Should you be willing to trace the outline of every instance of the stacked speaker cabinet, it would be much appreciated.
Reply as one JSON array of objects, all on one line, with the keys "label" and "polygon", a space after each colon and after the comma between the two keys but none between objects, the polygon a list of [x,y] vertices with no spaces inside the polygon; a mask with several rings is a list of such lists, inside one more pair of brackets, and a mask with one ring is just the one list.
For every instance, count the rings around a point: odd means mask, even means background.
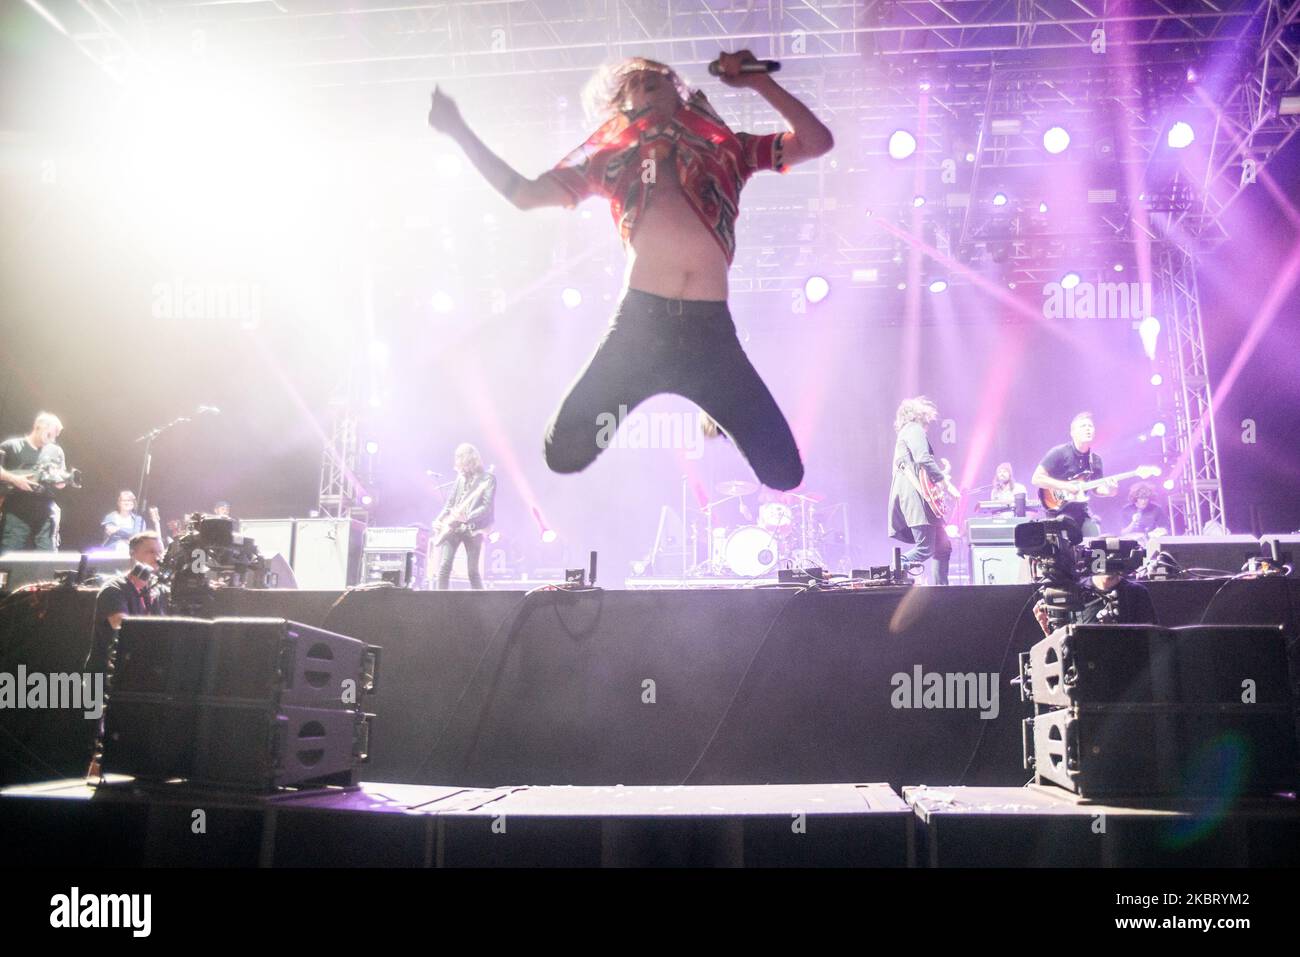
[{"label": "stacked speaker cabinet", "polygon": [[1247,626],[1195,626],[1169,629],[1145,625],[1069,625],[1057,630],[1020,656],[1021,693],[1037,712],[1024,723],[1025,765],[1040,783],[1052,783],[1087,798],[1123,796],[1230,798],[1294,789],[1297,779],[1296,725],[1282,628]]},{"label": "stacked speaker cabinet", "polygon": [[365,525],[357,520],[329,518],[294,519],[294,549],[292,565],[299,589],[338,590],[357,584],[360,579],[361,555],[364,544]]},{"label": "stacked speaker cabinet", "polygon": [[355,639],[282,619],[220,618],[215,620],[159,617],[126,619],[117,638],[104,716],[102,767],[105,772],[127,774],[144,781],[183,779],[195,785],[266,791],[288,786],[355,785],[357,768],[368,756],[371,717],[364,709],[375,689],[380,649]]}]

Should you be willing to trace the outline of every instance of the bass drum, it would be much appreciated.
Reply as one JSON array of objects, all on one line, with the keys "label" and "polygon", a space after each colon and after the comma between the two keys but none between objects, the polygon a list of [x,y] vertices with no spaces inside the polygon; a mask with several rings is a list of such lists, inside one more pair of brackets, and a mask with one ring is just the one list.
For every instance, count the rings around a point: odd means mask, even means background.
[{"label": "bass drum", "polygon": [[758,526],[746,526],[736,529],[727,539],[725,555],[727,567],[738,577],[755,578],[770,572],[777,565],[778,557],[776,535]]}]

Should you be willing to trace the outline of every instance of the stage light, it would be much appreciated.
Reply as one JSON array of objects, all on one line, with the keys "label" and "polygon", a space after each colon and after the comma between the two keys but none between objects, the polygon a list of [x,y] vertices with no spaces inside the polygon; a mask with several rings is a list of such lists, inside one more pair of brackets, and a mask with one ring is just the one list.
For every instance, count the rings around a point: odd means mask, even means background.
[{"label": "stage light", "polygon": [[1048,212],[1048,205],[1044,202],[1040,202],[1038,209],[1040,213],[1044,214]]},{"label": "stage light", "polygon": [[379,446],[378,442],[374,440],[371,440],[366,443],[365,449],[368,455],[375,456],[379,450]]},{"label": "stage light", "polygon": [[1185,77],[1187,82],[1191,84],[1198,82],[1199,78],[1199,74],[1195,67],[1189,66],[1186,71]]},{"label": "stage light", "polygon": [[936,294],[944,292],[948,287],[946,280],[941,278],[931,281],[928,288],[930,292]]},{"label": "stage light", "polygon": [[922,92],[926,92],[930,91],[931,87],[931,81],[928,79],[922,79],[919,83],[919,90]]},{"label": "stage light", "polygon": [[903,291],[907,289],[907,282],[903,281],[898,282],[896,287],[898,291]]},{"label": "stage light", "polygon": [[825,299],[829,292],[829,282],[823,277],[814,275],[808,278],[804,285],[804,291],[807,301],[814,304],[818,303]]},{"label": "stage light", "polygon": [[888,149],[890,157],[897,160],[906,159],[915,152],[917,145],[915,137],[908,131],[900,129],[893,132],[889,138]]},{"label": "stage light", "polygon": [[1138,330],[1145,353],[1149,359],[1154,359],[1159,334],[1161,327],[1159,320],[1153,316],[1147,316],[1139,322]]},{"label": "stage light", "polygon": [[956,524],[948,524],[945,529],[946,532],[950,538],[955,538],[959,536],[960,530]]},{"label": "stage light", "polygon": [[1113,267],[1113,270],[1118,273],[1124,271],[1124,267],[1122,263],[1116,262]]},{"label": "stage light", "polygon": [[564,305],[568,308],[573,309],[578,307],[582,301],[582,295],[578,289],[571,287],[567,287],[562,291],[561,298]]},{"label": "stage light", "polygon": [[360,504],[363,506],[368,507],[373,504],[373,497],[368,494],[363,494],[360,499]]},{"label": "stage light", "polygon": [[969,163],[973,163],[975,161],[976,157],[975,153],[968,151],[965,155],[965,161]]},{"label": "stage light", "polygon": [[1008,201],[1008,198],[1005,193],[998,192],[993,195],[992,204],[996,207],[1001,207],[1007,205]]},{"label": "stage light", "polygon": [[1300,94],[1290,94],[1280,97],[1278,108],[1278,116],[1284,116],[1295,115],[1300,114]]},{"label": "stage light", "polygon": [[1061,279],[1060,284],[1063,289],[1071,289],[1077,287],[1080,282],[1080,276],[1074,272],[1067,272]]},{"label": "stage light", "polygon": [[1171,126],[1167,135],[1167,143],[1169,147],[1176,149],[1184,149],[1194,141],[1194,131],[1187,122],[1179,120]]},{"label": "stage light", "polygon": [[1162,484],[1163,488],[1167,491],[1171,491],[1174,489],[1175,483],[1173,479],[1166,479]]},{"label": "stage light", "polygon": [[1068,132],[1060,126],[1053,126],[1043,133],[1043,146],[1050,154],[1058,154],[1064,151],[1070,144],[1070,138]]},{"label": "stage light", "polygon": [[459,156],[452,153],[438,155],[435,164],[439,174],[444,177],[453,177],[459,175],[463,169],[463,164]]},{"label": "stage light", "polygon": [[1156,422],[1152,427],[1149,434],[1154,437],[1163,437],[1166,433],[1166,426],[1164,422]]},{"label": "stage light", "polygon": [[558,534],[553,529],[547,528],[541,532],[541,541],[546,544],[554,543],[558,538]]},{"label": "stage light", "polygon": [[431,299],[431,304],[435,313],[444,314],[450,313],[454,308],[454,302],[446,292],[440,290],[435,292]]},{"label": "stage light", "polygon": [[912,202],[914,207],[919,208],[925,205],[926,201],[924,196],[919,194],[914,197]]},{"label": "stage light", "polygon": [[1153,386],[1158,386],[1162,385],[1163,381],[1163,377],[1158,373],[1154,373],[1150,379],[1150,384]]}]

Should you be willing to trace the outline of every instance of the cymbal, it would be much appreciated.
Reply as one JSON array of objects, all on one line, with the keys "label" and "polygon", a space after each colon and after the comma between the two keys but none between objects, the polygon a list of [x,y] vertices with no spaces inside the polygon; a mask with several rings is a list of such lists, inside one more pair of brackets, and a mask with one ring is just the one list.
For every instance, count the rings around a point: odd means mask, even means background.
[{"label": "cymbal", "polygon": [[815,492],[801,493],[792,491],[786,493],[782,498],[788,504],[792,504],[798,500],[802,500],[814,503],[825,501],[825,495]]},{"label": "cymbal", "polygon": [[730,496],[738,496],[749,495],[757,491],[758,487],[756,483],[740,480],[721,481],[715,486],[715,490],[718,494]]}]

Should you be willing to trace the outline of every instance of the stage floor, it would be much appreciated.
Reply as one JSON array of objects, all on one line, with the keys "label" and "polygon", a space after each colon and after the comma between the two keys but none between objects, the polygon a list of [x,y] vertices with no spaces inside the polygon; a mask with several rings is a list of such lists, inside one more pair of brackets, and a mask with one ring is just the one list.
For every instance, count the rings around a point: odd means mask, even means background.
[{"label": "stage floor", "polygon": [[1294,795],[1219,804],[1087,803],[1058,788],[904,787],[901,796],[884,783],[682,787],[507,787],[487,789],[366,782],[354,789],[262,796],[172,787],[137,789],[128,778],[113,777],[97,789],[76,778],[0,790],[0,856],[37,867],[215,867],[863,867],[1293,867],[1300,864],[1300,810]]}]

